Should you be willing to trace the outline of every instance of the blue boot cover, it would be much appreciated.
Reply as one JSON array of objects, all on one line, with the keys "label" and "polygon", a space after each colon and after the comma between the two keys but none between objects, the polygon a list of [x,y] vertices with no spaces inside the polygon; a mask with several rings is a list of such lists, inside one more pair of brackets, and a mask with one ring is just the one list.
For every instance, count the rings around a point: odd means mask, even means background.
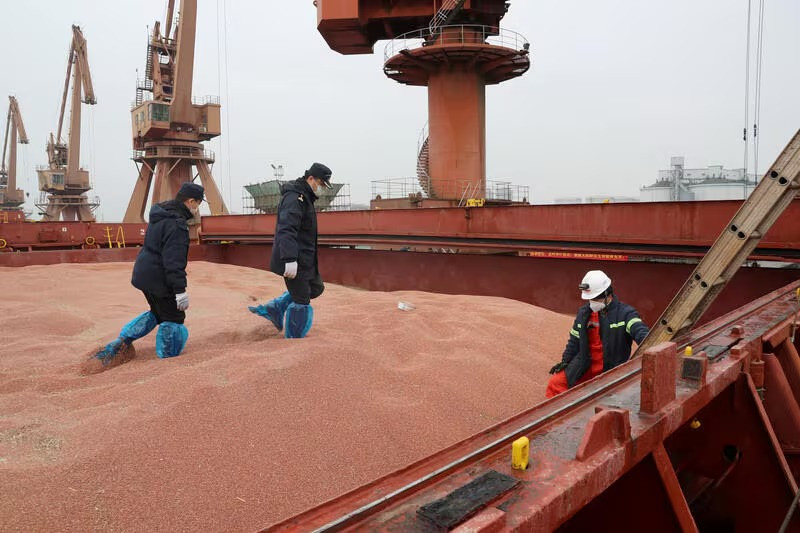
[{"label": "blue boot cover", "polygon": [[121,338],[119,338],[106,345],[103,349],[96,353],[94,357],[101,360],[103,365],[104,366],[108,365],[111,361],[120,351],[126,344],[131,344],[126,342]]},{"label": "blue boot cover", "polygon": [[288,307],[286,313],[286,321],[285,338],[301,338],[305,337],[311,327],[313,320],[313,309],[310,305],[298,304],[292,302]]},{"label": "blue boot cover", "polygon": [[185,346],[188,339],[188,330],[184,325],[171,322],[162,322],[159,327],[156,338],[156,352],[159,358],[168,358],[178,356]]},{"label": "blue boot cover", "polygon": [[136,317],[122,328],[119,336],[129,343],[146,335],[154,329],[157,324],[157,320],[155,316],[152,312],[148,311]]},{"label": "blue boot cover", "polygon": [[288,307],[292,301],[289,292],[287,292],[265,304],[253,307],[248,307],[249,311],[265,318],[271,321],[280,332],[284,326],[284,315]]},{"label": "blue boot cover", "polygon": [[95,354],[95,357],[101,360],[104,366],[110,363],[110,362],[126,344],[131,344],[133,340],[139,339],[147,334],[154,329],[157,324],[157,320],[154,314],[148,311],[138,316],[123,327],[118,338],[105,346],[102,350]]}]

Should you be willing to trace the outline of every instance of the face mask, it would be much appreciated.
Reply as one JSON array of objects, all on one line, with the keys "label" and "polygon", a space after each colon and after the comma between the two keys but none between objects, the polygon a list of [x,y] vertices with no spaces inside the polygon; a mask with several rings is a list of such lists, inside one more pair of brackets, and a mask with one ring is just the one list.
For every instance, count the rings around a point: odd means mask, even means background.
[{"label": "face mask", "polygon": [[597,312],[605,308],[606,306],[605,302],[592,300],[588,302],[592,311]]}]

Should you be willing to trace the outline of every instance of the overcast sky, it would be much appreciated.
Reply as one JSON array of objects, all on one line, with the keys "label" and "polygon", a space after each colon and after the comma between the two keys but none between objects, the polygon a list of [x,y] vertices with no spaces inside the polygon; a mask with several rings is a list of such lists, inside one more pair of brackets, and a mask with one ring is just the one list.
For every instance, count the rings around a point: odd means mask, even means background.
[{"label": "overcast sky", "polygon": [[[599,0],[514,0],[502,26],[522,33],[531,43],[533,64],[526,76],[487,89],[487,177],[531,186],[531,201],[544,204],[560,196],[616,195],[638,197],[639,186],[654,182],[659,169],[669,167],[669,156],[685,155],[687,168],[719,164],[732,168],[742,168],[747,0]],[[208,146],[218,154],[214,174],[234,212],[241,210],[242,185],[271,177],[270,161],[284,163],[288,177],[297,176],[315,160],[331,166],[335,180],[350,183],[353,203],[367,203],[371,180],[414,175],[417,136],[427,120],[426,89],[399,85],[381,73],[384,43],[377,43],[375,55],[343,56],[330,50],[316,30],[316,11],[310,0],[199,0],[194,95],[220,94],[223,106],[223,135]],[[33,1],[0,0],[4,47],[0,59],[0,93],[17,95],[31,143],[20,147],[19,185],[36,196],[35,165],[46,164],[45,141],[56,125],[73,22],[80,25],[88,42],[89,58],[98,105],[84,107],[82,162],[88,167],[102,204],[98,213],[103,220],[121,220],[137,175],[131,154],[129,106],[135,95],[136,69],[143,70],[148,26],[164,18],[166,0],[87,0]],[[765,0],[759,171],[764,172],[800,125],[800,60],[800,3],[796,0]],[[755,28],[758,1],[754,0],[752,19]]]}]

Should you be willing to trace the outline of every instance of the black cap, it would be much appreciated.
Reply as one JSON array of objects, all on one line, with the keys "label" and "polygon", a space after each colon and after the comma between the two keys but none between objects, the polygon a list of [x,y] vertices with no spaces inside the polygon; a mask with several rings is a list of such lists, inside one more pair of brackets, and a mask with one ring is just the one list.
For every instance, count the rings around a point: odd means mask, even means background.
[{"label": "black cap", "polygon": [[323,181],[324,185],[331,190],[333,188],[330,182],[332,172],[329,167],[323,164],[315,162],[305,173],[305,177],[313,176]]},{"label": "black cap", "polygon": [[204,197],[204,189],[201,185],[191,182],[184,182],[181,186],[178,192],[178,195],[188,198],[195,199],[199,201],[203,201]]}]

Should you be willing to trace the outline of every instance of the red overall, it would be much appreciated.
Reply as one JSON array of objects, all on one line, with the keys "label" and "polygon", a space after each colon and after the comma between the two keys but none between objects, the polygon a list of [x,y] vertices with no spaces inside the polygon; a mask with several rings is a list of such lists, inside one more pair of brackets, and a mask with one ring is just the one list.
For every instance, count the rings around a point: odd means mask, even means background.
[{"label": "red overall", "polygon": [[[599,316],[597,312],[592,312],[587,326],[588,330],[589,346],[591,361],[590,367],[587,371],[575,384],[576,385],[583,383],[601,374],[604,366],[603,355],[602,341],[600,337],[599,322]],[[546,397],[550,398],[569,389],[565,371],[562,370],[551,377],[548,383],[546,391]]]}]

